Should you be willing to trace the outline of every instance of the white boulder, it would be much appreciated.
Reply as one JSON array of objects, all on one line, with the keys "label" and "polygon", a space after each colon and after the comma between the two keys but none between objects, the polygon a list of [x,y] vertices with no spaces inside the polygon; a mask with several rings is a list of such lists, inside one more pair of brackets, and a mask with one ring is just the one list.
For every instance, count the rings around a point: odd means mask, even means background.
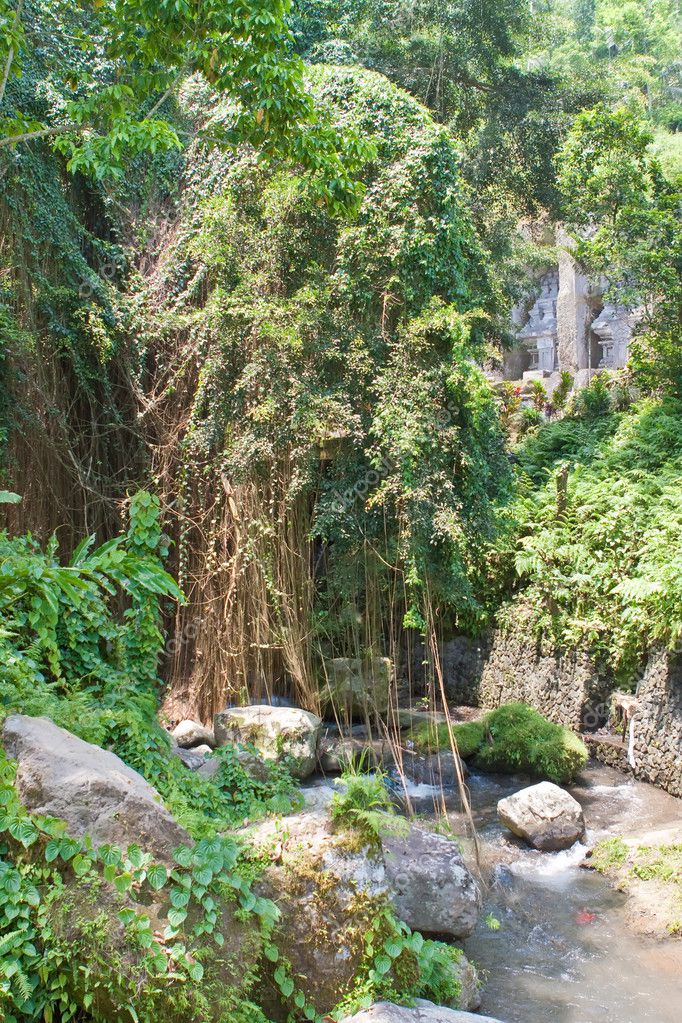
[{"label": "white boulder", "polygon": [[425,1000],[417,999],[414,1009],[385,1002],[376,1003],[367,1009],[362,1010],[355,1015],[344,1019],[341,1023],[501,1023],[490,1017],[440,1006]]},{"label": "white boulder", "polygon": [[195,721],[189,719],[185,719],[178,724],[173,730],[171,734],[174,741],[178,747],[187,749],[205,745],[211,748],[215,748],[215,739],[213,730]]},{"label": "white boulder", "polygon": [[584,835],[585,825],[582,807],[569,793],[552,783],[546,781],[523,789],[499,801],[497,807],[498,817],[513,833],[537,849],[550,851],[568,848]]},{"label": "white boulder", "polygon": [[315,771],[317,760],[317,746],[322,723],[319,717],[302,709],[264,705],[229,708],[216,714],[214,720],[214,730],[217,747],[231,743],[254,746],[263,759],[279,762],[286,759],[295,777],[306,778]]}]

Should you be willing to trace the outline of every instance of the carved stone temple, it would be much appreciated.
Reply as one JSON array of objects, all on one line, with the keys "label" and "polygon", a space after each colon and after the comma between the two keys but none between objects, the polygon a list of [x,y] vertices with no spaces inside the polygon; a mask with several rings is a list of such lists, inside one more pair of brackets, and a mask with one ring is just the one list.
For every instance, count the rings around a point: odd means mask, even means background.
[{"label": "carved stone temple", "polygon": [[516,381],[542,379],[550,392],[558,381],[560,371],[566,369],[573,375],[576,386],[584,386],[598,371],[623,369],[627,362],[630,343],[637,320],[637,311],[603,301],[604,284],[593,284],[578,269],[570,253],[571,241],[560,227],[547,240],[559,252],[557,265],[539,277],[532,292],[513,310],[512,321],[517,341],[504,355],[502,374],[496,373],[496,377]]}]

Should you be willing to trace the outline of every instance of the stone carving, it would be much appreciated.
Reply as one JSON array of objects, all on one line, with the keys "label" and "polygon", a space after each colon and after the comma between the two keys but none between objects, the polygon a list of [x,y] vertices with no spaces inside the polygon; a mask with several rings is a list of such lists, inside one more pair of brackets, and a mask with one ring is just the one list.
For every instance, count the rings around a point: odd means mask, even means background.
[{"label": "stone carving", "polygon": [[527,323],[519,333],[519,338],[530,353],[530,370],[552,373],[556,367],[558,277],[556,273],[549,273],[542,278],[540,295],[531,309]]},{"label": "stone carving", "polygon": [[591,325],[591,329],[597,336],[599,344],[602,350],[602,357],[599,363],[599,368],[624,368],[627,362],[630,342],[636,317],[636,313],[618,305],[607,303],[597,318]]}]

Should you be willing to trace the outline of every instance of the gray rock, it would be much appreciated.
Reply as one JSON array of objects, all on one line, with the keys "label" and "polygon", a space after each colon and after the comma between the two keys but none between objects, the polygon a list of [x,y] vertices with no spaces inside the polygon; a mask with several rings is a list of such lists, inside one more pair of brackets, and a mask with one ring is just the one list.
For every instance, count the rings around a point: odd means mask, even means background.
[{"label": "gray rock", "polygon": [[218,747],[231,743],[255,746],[263,759],[279,762],[286,758],[295,777],[305,778],[314,772],[317,761],[317,745],[321,727],[321,719],[313,714],[297,708],[275,707],[264,705],[229,708],[216,714],[214,720],[215,739]]},{"label": "gray rock", "polygon": [[489,1017],[436,1005],[426,1000],[417,999],[414,1009],[385,1002],[376,1003],[368,1009],[362,1010],[354,1016],[345,1018],[341,1023],[501,1023],[499,1021]]},{"label": "gray rock", "polygon": [[328,734],[321,737],[318,744],[318,760],[320,768],[326,774],[340,773],[350,765],[361,763],[364,770],[379,766],[390,767],[395,764],[395,756],[390,743],[386,740],[377,738],[345,736]]},{"label": "gray rock", "polygon": [[[291,960],[294,973],[305,976],[308,993],[322,1014],[329,1011],[349,989],[365,954],[364,939],[368,917],[381,911],[387,898],[392,901],[394,895],[382,848],[361,848],[348,834],[335,831],[323,801],[312,799],[304,812],[277,820],[264,820],[248,831],[249,837],[264,863],[271,858],[260,883],[260,893],[274,900],[280,909],[279,941]],[[452,965],[453,975],[461,983],[457,1007],[474,1008],[480,1004],[479,984],[475,969],[463,956]],[[423,868],[427,871],[434,865],[427,859]],[[321,787],[312,787],[305,792],[317,793]]]},{"label": "gray rock", "polygon": [[198,751],[202,748],[187,749],[180,747],[175,747],[173,752],[190,771],[198,771],[205,762],[205,754]]},{"label": "gray rock", "polygon": [[172,732],[172,737],[177,746],[188,749],[204,745],[214,748],[216,744],[213,730],[199,723],[189,719],[180,722]]},{"label": "gray rock", "polygon": [[456,842],[446,836],[438,834],[418,825],[411,825],[406,834],[388,831],[382,838],[383,856],[391,900],[398,916],[414,930],[457,938],[462,938],[470,934],[476,925],[481,905],[481,893],[477,883],[465,864]]},{"label": "gray rock", "polygon": [[564,849],[569,847],[584,834],[585,826],[582,807],[569,793],[551,782],[543,782],[523,789],[499,801],[497,808],[499,818],[513,833],[538,849],[548,851]]},{"label": "gray rock", "polygon": [[325,660],[324,664],[327,681],[321,693],[323,705],[333,708],[337,717],[346,720],[359,719],[387,714],[392,667],[390,658],[376,657],[369,660],[358,658],[333,658]]},{"label": "gray rock", "polygon": [[64,819],[70,834],[78,838],[88,833],[96,845],[110,843],[125,847],[136,842],[158,858],[168,859],[174,847],[192,842],[187,833],[162,805],[160,794],[140,775],[125,764],[115,754],[83,741],[46,718],[11,715],[4,723],[2,737],[7,756],[17,761],[16,787],[23,804],[32,812]]},{"label": "gray rock", "polygon": [[287,835],[293,849],[308,859],[316,859],[337,878],[345,878],[352,887],[372,896],[383,895],[389,899],[398,917],[415,930],[452,938],[461,938],[470,934],[477,923],[481,900],[479,886],[465,864],[456,842],[416,824],[409,824],[401,818],[387,818],[387,824],[381,835],[380,848],[371,850],[349,850],[344,835],[335,833],[326,812],[327,794],[307,800],[306,813],[286,817],[277,825],[266,821],[256,828],[253,839],[257,845],[267,842],[277,828]]},{"label": "gray rock", "polygon": [[197,774],[208,779],[213,779],[219,770],[220,762],[217,758],[208,758],[201,764],[197,770]]},{"label": "gray rock", "polygon": [[[258,781],[267,781],[269,775],[268,762],[256,753],[246,749],[235,747],[236,758],[239,763],[251,777]],[[221,761],[219,756],[208,756],[198,769],[197,773],[204,777],[214,778],[219,769]]]}]

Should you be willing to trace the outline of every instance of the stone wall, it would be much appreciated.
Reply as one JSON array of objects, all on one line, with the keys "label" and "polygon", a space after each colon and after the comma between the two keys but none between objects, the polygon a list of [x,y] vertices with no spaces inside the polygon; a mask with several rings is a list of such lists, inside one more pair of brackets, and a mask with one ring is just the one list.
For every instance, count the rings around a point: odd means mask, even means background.
[{"label": "stone wall", "polygon": [[609,683],[600,677],[593,661],[585,651],[545,653],[538,648],[534,640],[522,632],[515,631],[510,634],[496,633],[481,676],[479,688],[479,706],[493,708],[512,701],[520,701],[530,704],[552,720],[577,730],[582,728],[586,711],[603,702]]},{"label": "stone wall", "polygon": [[682,656],[659,651],[652,655],[637,689],[637,709],[632,717],[631,728],[630,760],[634,776],[665,789],[675,796],[682,797]]},{"label": "stone wall", "polygon": [[[600,671],[586,650],[549,653],[539,649],[524,619],[523,609],[519,608],[518,620],[513,631],[508,633],[497,631],[482,640],[456,637],[440,645],[446,695],[452,704],[493,708],[512,701],[527,702],[553,721],[583,732],[601,729],[596,735],[585,735],[593,755],[610,766],[626,769],[638,779],[652,783],[682,798],[682,656],[658,651],[652,654],[637,689],[637,706],[630,723],[629,742],[602,728],[608,721],[613,680]],[[414,682],[423,684],[424,649],[416,646],[412,660]]]}]

